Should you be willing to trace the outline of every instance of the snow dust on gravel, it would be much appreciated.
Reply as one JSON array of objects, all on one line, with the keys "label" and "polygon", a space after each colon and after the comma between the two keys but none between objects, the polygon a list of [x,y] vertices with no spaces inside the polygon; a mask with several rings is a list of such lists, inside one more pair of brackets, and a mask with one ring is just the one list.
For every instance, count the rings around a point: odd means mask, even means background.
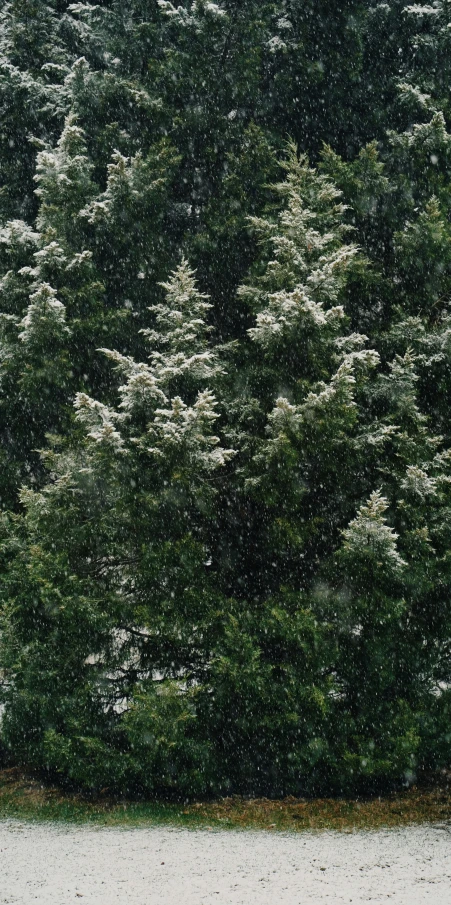
[{"label": "snow dust on gravel", "polygon": [[87,905],[263,905],[333,905],[344,902],[362,905],[392,902],[398,905],[451,905],[451,825],[346,833],[325,832],[296,834],[244,831],[213,831],[160,828],[119,829],[32,823],[6,819],[0,823],[0,905],[65,905],[83,900]]}]

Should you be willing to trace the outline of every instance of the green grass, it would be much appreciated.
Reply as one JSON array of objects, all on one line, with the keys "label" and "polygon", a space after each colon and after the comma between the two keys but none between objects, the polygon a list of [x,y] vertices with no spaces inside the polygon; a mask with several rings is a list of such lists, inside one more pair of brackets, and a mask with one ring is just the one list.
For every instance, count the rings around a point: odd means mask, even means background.
[{"label": "green grass", "polygon": [[293,831],[331,829],[349,831],[356,829],[401,826],[412,824],[451,821],[451,791],[446,781],[439,786],[421,789],[413,788],[400,794],[370,799],[318,799],[306,800],[289,797],[279,801],[262,798],[249,800],[238,796],[211,802],[196,802],[185,805],[153,801],[133,802],[101,797],[92,800],[82,795],[68,794],[57,787],[46,785],[35,775],[14,769],[0,771],[0,818],[12,817],[27,820],[61,821],[110,826],[135,827],[139,826],[166,825],[188,828],[218,829],[233,828]]}]

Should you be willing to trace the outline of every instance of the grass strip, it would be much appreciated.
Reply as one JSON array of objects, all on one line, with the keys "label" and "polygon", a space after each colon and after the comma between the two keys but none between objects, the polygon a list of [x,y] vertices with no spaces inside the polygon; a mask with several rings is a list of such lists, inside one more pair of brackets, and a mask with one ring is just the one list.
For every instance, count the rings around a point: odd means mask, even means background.
[{"label": "grass strip", "polygon": [[346,831],[383,827],[397,827],[413,824],[444,822],[451,821],[451,789],[446,781],[430,788],[411,788],[403,792],[383,797],[363,799],[299,799],[288,797],[282,800],[252,799],[235,796],[211,802],[196,802],[183,805],[158,801],[124,801],[102,796],[92,799],[80,794],[69,794],[54,786],[45,785],[36,775],[14,768],[0,771],[0,818],[57,821],[128,827],[163,825],[212,830],[219,828],[295,831],[332,829]]}]

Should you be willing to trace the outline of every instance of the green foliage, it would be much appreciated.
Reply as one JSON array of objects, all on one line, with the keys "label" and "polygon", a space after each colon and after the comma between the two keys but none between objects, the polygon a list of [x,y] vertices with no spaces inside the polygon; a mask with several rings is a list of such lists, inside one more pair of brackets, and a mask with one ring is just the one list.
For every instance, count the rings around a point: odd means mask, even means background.
[{"label": "green foliage", "polygon": [[429,6],[349,0],[333,7],[327,2],[108,0],[99,4],[10,0],[0,11],[0,357],[0,672],[2,749],[12,760],[33,765],[79,787],[123,793],[185,797],[238,792],[267,795],[367,791],[412,781],[418,771],[450,765],[449,727],[451,546],[450,319],[451,263],[450,4],[443,1]]}]

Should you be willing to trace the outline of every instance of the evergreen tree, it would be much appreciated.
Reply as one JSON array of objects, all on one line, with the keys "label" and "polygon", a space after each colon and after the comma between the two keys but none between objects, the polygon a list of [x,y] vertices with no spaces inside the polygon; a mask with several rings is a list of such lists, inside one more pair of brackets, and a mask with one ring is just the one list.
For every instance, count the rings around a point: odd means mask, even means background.
[{"label": "evergreen tree", "polygon": [[[153,352],[150,364],[136,362],[130,357],[107,351],[123,376],[118,412],[80,392],[75,409],[87,440],[77,451],[50,456],[56,479],[40,493],[24,492],[23,496],[38,544],[34,552],[24,551],[19,573],[12,571],[12,592],[23,600],[9,624],[13,640],[34,627],[40,637],[20,662],[13,665],[12,698],[4,729],[6,739],[15,749],[24,719],[29,727],[20,744],[22,755],[59,770],[80,782],[96,785],[107,768],[113,785],[152,788],[190,787],[205,790],[208,778],[196,762],[209,744],[186,738],[199,674],[205,666],[205,631],[212,632],[207,617],[215,597],[214,585],[209,589],[206,555],[208,514],[214,502],[214,475],[234,453],[222,447],[212,428],[218,418],[214,396],[209,389],[223,374],[216,352],[208,349],[208,331],[204,320],[208,305],[197,289],[187,263],[183,263],[166,285],[167,303],[155,307],[158,339],[166,353]],[[26,600],[40,574],[51,598],[35,598],[37,610],[31,615]],[[39,661],[45,649],[49,658],[47,676],[40,679]],[[152,714],[160,713],[162,738],[153,735]],[[20,572],[26,563],[31,584],[22,587]],[[54,606],[53,587],[62,604]],[[6,643],[6,661],[14,647]],[[142,740],[150,731],[153,743]],[[180,768],[187,773],[181,786]],[[127,716],[120,718],[125,700]],[[61,682],[58,693],[53,681]]]},{"label": "evergreen tree", "polygon": [[106,190],[100,193],[93,180],[93,165],[87,152],[85,135],[73,114],[68,117],[56,148],[39,151],[37,163],[36,190],[40,203],[35,232],[22,221],[9,221],[2,233],[3,259],[8,270],[3,278],[3,329],[0,394],[0,407],[7,430],[2,438],[4,469],[9,477],[3,483],[2,500],[13,506],[19,485],[28,475],[34,479],[41,473],[37,452],[45,443],[45,435],[65,433],[72,421],[72,401],[77,390],[106,388],[109,378],[96,350],[108,340],[120,339],[127,349],[128,322],[134,320],[132,337],[143,308],[142,295],[164,263],[159,217],[163,217],[167,183],[176,161],[169,147],[159,146],[146,157],[124,158],[118,151],[109,167]]}]

